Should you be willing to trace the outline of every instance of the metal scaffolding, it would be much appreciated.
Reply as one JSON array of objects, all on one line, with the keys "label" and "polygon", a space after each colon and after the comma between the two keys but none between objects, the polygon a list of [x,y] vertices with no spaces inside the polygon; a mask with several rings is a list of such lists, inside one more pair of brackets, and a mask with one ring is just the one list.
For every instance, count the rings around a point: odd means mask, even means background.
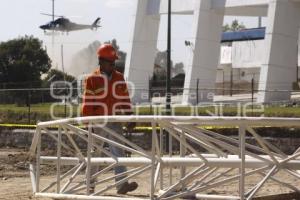
[{"label": "metal scaffolding", "polygon": [[[274,176],[280,171],[284,171],[300,180],[300,152],[300,147],[293,154],[288,155],[279,148],[267,141],[255,131],[255,127],[260,126],[285,127],[295,127],[300,126],[300,119],[292,118],[252,118],[230,117],[154,116],[106,116],[104,117],[88,117],[68,119],[39,123],[34,136],[30,150],[31,159],[30,170],[33,191],[36,197],[48,197],[58,199],[91,199],[95,200],[110,199],[174,199],[194,196],[193,197],[205,199],[252,199],[268,180],[272,181],[299,193],[298,187]],[[150,123],[152,127],[152,145],[150,150],[145,149],[142,145],[134,143],[106,126],[100,125],[106,122],[114,123],[121,122],[131,122]],[[129,196],[107,196],[105,192],[114,191],[116,186],[136,177],[146,177],[144,173],[150,173],[148,195],[144,198]],[[56,155],[41,155],[41,146],[45,137],[41,135],[49,135],[56,143]],[[208,190],[220,187],[237,182],[237,194],[212,195],[207,193]],[[206,129],[205,126],[223,127],[228,126],[238,128],[238,138],[231,137]],[[44,164],[56,170],[55,180],[50,183],[42,183],[41,168]],[[103,142],[119,147],[131,153],[133,157],[116,157],[103,146]],[[257,174],[263,178],[249,188],[246,184],[246,179]],[[109,139],[93,132],[95,126],[99,127],[116,139]],[[121,174],[108,173],[117,165],[127,166],[128,170]],[[164,136],[165,132],[169,132],[169,153],[163,152]],[[90,193],[91,180],[97,178],[97,182],[92,182],[96,187],[94,192]],[[250,143],[246,140],[246,134],[254,138],[257,144]],[[101,166],[97,172],[92,173],[91,168],[96,165]],[[103,156],[99,157],[92,154],[94,150],[101,152]],[[179,150],[175,151],[172,147],[176,142],[179,146]],[[78,139],[84,144],[84,148],[79,145]],[[114,178],[122,178],[114,183]],[[51,131],[54,127],[58,131]]]}]

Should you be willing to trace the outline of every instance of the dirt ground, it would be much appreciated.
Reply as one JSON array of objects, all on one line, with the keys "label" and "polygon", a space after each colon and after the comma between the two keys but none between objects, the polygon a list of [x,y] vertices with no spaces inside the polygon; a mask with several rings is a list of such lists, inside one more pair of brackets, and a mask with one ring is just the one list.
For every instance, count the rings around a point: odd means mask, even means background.
[{"label": "dirt ground", "polygon": [[14,200],[24,200],[35,199],[32,194],[31,184],[29,176],[29,171],[26,162],[26,153],[24,150],[16,149],[0,149],[0,199],[7,200],[9,199]]},{"label": "dirt ground", "polygon": [[[30,179],[29,174],[27,159],[27,151],[19,149],[0,149],[0,200],[29,200],[38,199],[33,197],[31,183]],[[268,181],[264,187],[259,191],[257,196],[263,196],[274,195],[282,193],[286,194],[292,192],[291,190],[285,187],[279,185],[273,181]],[[135,197],[147,197],[149,192],[150,172],[145,175],[134,180],[139,183],[139,187],[138,191],[132,194]],[[232,195],[237,194],[238,183],[234,181],[234,183],[222,186],[222,187],[208,191],[209,194],[228,194]],[[290,183],[299,188],[300,184],[300,180],[295,177],[283,172],[279,172],[275,177]],[[54,172],[48,171],[48,169],[42,169],[42,174],[43,174],[41,183],[42,187],[46,184],[51,182],[55,177]],[[258,176],[252,176],[247,179],[246,183],[249,188],[262,179]],[[292,199],[299,199],[299,198],[289,196],[266,198],[255,198],[260,200],[279,199],[285,200]],[[112,195],[115,191],[115,189],[105,194]],[[39,200],[51,200],[46,198],[38,198]],[[164,177],[168,179],[168,175],[166,173]]]}]

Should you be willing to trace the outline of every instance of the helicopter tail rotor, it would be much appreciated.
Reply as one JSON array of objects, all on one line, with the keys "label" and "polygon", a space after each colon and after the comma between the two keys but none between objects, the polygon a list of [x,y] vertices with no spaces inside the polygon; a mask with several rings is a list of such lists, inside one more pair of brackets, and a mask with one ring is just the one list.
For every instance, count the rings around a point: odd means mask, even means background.
[{"label": "helicopter tail rotor", "polygon": [[99,25],[100,23],[101,18],[98,17],[93,23],[91,26],[92,31],[93,29],[98,30],[96,29],[102,26]]}]

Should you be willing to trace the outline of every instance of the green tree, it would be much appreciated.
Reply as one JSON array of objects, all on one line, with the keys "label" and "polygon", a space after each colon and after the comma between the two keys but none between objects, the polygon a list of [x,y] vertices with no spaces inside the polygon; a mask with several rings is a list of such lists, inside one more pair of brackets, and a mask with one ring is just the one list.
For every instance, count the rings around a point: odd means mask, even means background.
[{"label": "green tree", "polygon": [[236,18],[235,20],[232,21],[231,25],[227,24],[226,23],[223,27],[223,31],[225,32],[232,31],[238,31],[246,28],[244,24],[239,22]]},{"label": "green tree", "polygon": [[[76,78],[62,71],[56,69],[52,69],[50,70],[49,70],[46,76],[43,80],[43,87],[48,88],[52,85],[51,84],[57,81],[61,81],[60,82],[59,84],[55,84],[54,87],[65,88],[67,89],[63,90],[65,89],[61,89],[53,91],[56,95],[61,96],[70,92],[69,90],[72,89],[72,92],[73,96],[76,96],[77,92],[77,82]],[[44,101],[48,102],[57,101],[57,99],[53,99],[53,97],[51,97],[49,93],[44,95]],[[71,84],[72,86],[73,87],[69,88],[68,84],[64,84],[63,82],[65,81]]]},{"label": "green tree", "polygon": [[73,83],[72,82],[76,81],[75,77],[72,76],[66,73],[65,73],[62,71],[56,69],[52,69],[48,71],[46,78],[44,78],[44,80],[46,83],[50,83],[56,81],[64,81],[64,80],[68,82],[69,82]]},{"label": "green tree", "polygon": [[[37,87],[41,86],[41,75],[45,73],[49,70],[51,66],[51,62],[48,56],[46,51],[42,47],[42,42],[38,39],[31,36],[26,36],[0,43],[0,83],[2,87],[9,88],[24,88]],[[24,98],[24,93],[19,92],[17,93],[11,93],[11,98],[15,100],[16,103],[25,103]]]}]

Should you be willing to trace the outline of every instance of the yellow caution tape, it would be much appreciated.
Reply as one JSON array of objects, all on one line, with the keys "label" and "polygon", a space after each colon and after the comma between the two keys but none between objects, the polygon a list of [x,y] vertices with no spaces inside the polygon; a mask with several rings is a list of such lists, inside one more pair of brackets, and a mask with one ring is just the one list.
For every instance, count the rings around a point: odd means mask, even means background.
[{"label": "yellow caution tape", "polygon": [[[20,124],[0,124],[0,127],[18,128],[35,128],[38,126],[36,125]],[[226,129],[233,128],[237,128],[239,127],[229,126],[222,126],[224,127],[218,126],[200,126],[201,128],[208,129]],[[136,131],[151,131],[152,129],[152,127],[150,126],[138,126],[133,129]],[[157,130],[160,130],[160,127],[157,127]],[[84,126],[80,126],[78,127],[84,128]],[[52,127],[54,128],[57,127],[57,126]]]},{"label": "yellow caution tape", "polygon": [[37,126],[38,125],[34,125],[22,124],[0,124],[0,127],[4,127],[17,128],[36,128]]}]

